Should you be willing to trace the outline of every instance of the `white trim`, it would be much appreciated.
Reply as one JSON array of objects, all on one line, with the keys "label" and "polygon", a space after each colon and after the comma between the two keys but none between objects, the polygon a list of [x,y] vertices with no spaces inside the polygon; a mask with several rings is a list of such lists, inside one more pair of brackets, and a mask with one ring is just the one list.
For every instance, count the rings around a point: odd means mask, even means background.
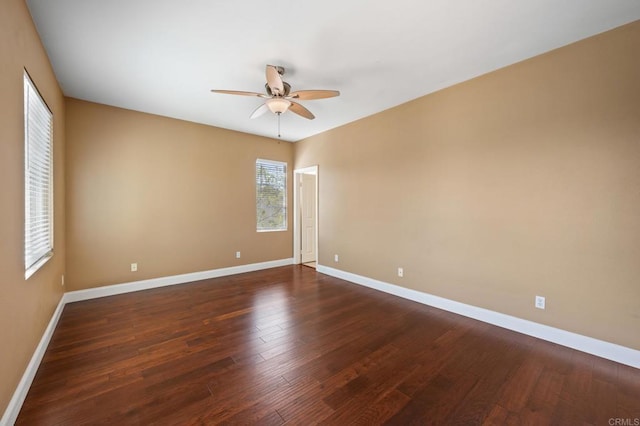
[{"label": "white trim", "polygon": [[300,188],[299,175],[304,174],[311,174],[316,176],[315,188],[316,198],[316,203],[315,228],[316,232],[315,239],[315,246],[316,260],[319,256],[319,248],[318,244],[319,228],[319,169],[317,165],[307,167],[294,170],[293,178],[294,182],[294,198],[293,217],[294,221],[293,236],[293,264],[301,264],[301,244],[300,215],[301,211],[300,200]]},{"label": "white trim", "polygon": [[310,174],[317,175],[318,169],[318,165],[314,165],[312,166],[296,169],[295,168],[294,172],[302,174]]},{"label": "white trim", "polygon": [[64,294],[60,300],[44,333],[14,393],[0,421],[0,425],[5,426],[13,425],[18,417],[20,410],[39,367],[60,317],[66,302]]},{"label": "white trim", "polygon": [[25,280],[27,280],[44,265],[47,261],[53,257],[53,251],[50,251],[44,256],[28,268],[26,269],[25,274]]},{"label": "white trim", "polygon": [[69,292],[63,294],[53,315],[5,411],[0,421],[0,426],[9,426],[15,423],[23,404],[63,310],[64,306],[68,303],[137,291],[185,283],[272,268],[293,265],[293,258],[277,260],[229,267],[192,273],[164,277],[125,283]]},{"label": "white trim", "polygon": [[[316,271],[390,294],[455,313],[591,354],[640,369],[640,351],[574,333],[458,302],[329,267],[317,264]],[[65,293],[60,300],[44,333],[0,421],[0,426],[13,425],[16,420],[66,303],[178,284],[289,265],[296,264],[293,258],[278,260],[165,277],[126,283]]]},{"label": "white trim", "polygon": [[292,265],[293,259],[284,259],[229,267],[217,269],[164,277],[124,283],[82,290],[72,291],[65,294],[65,301],[68,303],[126,293],[155,288],[187,283],[202,280],[255,271],[283,266]]},{"label": "white trim", "polygon": [[288,163],[283,161],[272,160],[260,158],[257,158],[256,160],[256,164],[258,162],[275,165],[279,166],[283,166],[288,167]]},{"label": "white trim", "polygon": [[519,318],[414,290],[318,264],[315,270],[319,272],[380,291],[451,312],[554,343],[637,368],[640,368],[640,351],[608,342]]}]

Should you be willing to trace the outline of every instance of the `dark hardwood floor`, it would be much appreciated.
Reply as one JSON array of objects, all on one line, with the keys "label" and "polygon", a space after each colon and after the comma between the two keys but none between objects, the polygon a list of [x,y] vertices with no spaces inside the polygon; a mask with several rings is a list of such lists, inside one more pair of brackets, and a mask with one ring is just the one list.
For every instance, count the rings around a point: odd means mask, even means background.
[{"label": "dark hardwood floor", "polygon": [[67,304],[16,424],[40,425],[124,424],[317,424],[446,424],[506,424],[613,425],[616,419],[640,419],[640,370],[332,278],[307,267],[293,266]]}]

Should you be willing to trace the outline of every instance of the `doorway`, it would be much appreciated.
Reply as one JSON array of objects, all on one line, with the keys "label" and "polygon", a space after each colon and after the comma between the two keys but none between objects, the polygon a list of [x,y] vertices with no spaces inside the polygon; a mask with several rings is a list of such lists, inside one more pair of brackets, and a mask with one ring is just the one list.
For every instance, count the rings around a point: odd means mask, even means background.
[{"label": "doorway", "polygon": [[294,263],[303,265],[315,268],[317,264],[318,248],[318,166],[313,166],[305,168],[294,170],[294,180],[295,184],[294,197]]}]

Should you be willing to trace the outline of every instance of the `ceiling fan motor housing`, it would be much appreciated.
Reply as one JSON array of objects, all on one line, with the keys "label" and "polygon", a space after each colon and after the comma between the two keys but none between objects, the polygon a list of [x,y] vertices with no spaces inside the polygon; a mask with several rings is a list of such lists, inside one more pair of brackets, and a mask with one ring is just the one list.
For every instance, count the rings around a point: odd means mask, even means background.
[{"label": "ceiling fan motor housing", "polygon": [[[280,96],[288,96],[290,92],[291,87],[289,83],[283,81],[284,93]],[[271,89],[268,84],[269,83],[265,83],[265,87],[266,93],[270,96],[274,96]]]}]

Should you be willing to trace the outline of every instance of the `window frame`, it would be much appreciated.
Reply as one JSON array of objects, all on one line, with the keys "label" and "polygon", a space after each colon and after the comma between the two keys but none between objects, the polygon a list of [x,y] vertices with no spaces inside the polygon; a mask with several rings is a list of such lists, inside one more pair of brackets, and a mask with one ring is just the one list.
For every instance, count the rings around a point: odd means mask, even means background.
[{"label": "window frame", "polygon": [[[270,160],[261,158],[257,158],[255,164],[254,171],[255,175],[254,176],[256,209],[256,232],[262,233],[267,232],[279,232],[288,231],[288,177],[288,164],[285,162],[274,160]],[[258,188],[258,164],[262,164],[274,166],[282,166],[284,169],[284,180],[283,203],[282,210],[283,208],[283,227],[279,228],[260,229],[259,224],[258,201],[259,197]]]},{"label": "window frame", "polygon": [[[36,86],[26,70],[23,75],[24,94],[24,188],[25,205],[24,216],[24,247],[25,279],[29,278],[47,262],[53,255],[54,241],[54,222],[53,131],[53,114]],[[30,182],[38,178],[46,180],[39,187],[37,195],[32,198],[30,192],[33,188]],[[47,230],[41,231],[34,231],[34,222],[42,220]],[[43,238],[44,242],[39,250],[31,241]],[[39,124],[34,120],[40,120]]]}]

